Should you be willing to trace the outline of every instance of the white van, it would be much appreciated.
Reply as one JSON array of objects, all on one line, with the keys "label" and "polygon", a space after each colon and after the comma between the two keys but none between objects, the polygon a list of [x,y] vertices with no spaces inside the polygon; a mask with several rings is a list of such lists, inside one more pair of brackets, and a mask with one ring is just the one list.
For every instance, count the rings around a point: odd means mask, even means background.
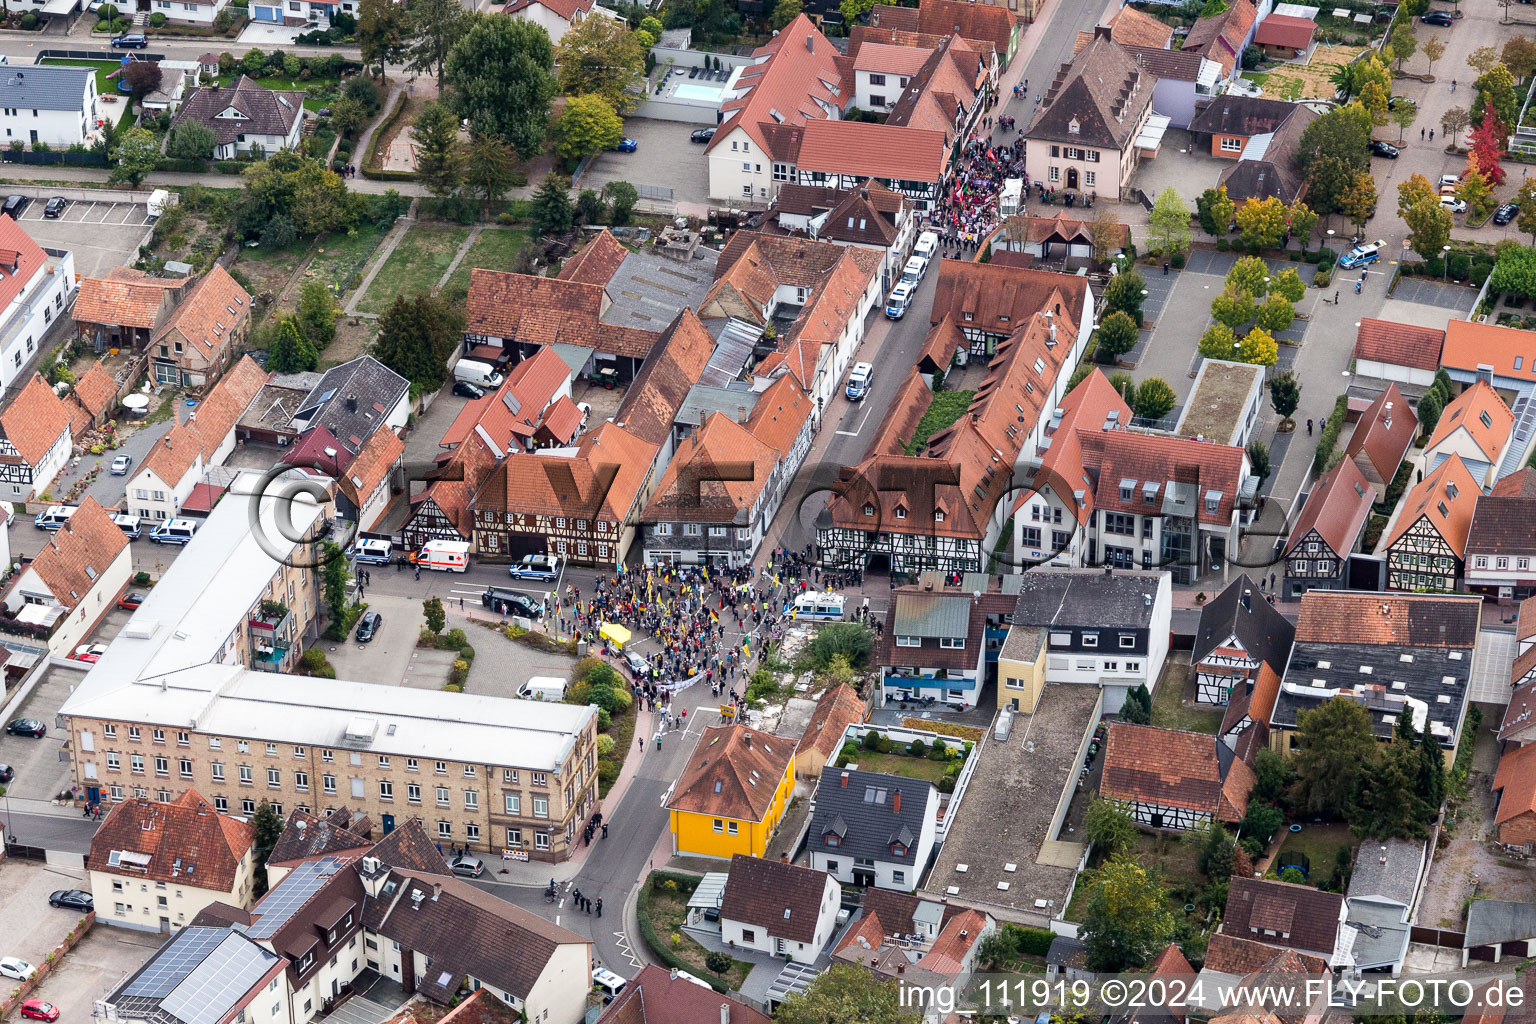
[{"label": "white van", "polygon": [[898,283],[888,297],[885,314],[889,319],[898,320],[904,316],[911,302],[914,285],[906,283]]},{"label": "white van", "polygon": [[53,505],[35,517],[34,523],[37,528],[50,531],[57,531],[65,525],[76,511],[76,506]]},{"label": "white van", "polygon": [[920,257],[926,261],[931,261],[937,252],[939,245],[939,239],[937,233],[930,231],[924,231],[918,237],[914,245],[913,255]]},{"label": "white van", "polygon": [[468,558],[470,546],[468,542],[435,539],[427,542],[414,559],[419,567],[442,571],[466,572],[468,567]]},{"label": "white van", "polygon": [[114,524],[131,540],[138,539],[141,535],[141,520],[138,516],[123,512],[118,512],[110,514]]},{"label": "white van", "polygon": [[928,261],[920,256],[912,256],[905,265],[901,279],[901,283],[910,284],[914,289],[926,273]]},{"label": "white van", "polygon": [[784,607],[784,613],[796,620],[825,621],[841,621],[844,617],[845,595],[829,592],[807,591],[798,595]]},{"label": "white van", "polygon": [[150,532],[150,540],[156,543],[176,545],[184,545],[190,542],[201,524],[199,520],[184,518],[173,518],[162,523]]},{"label": "white van", "polygon": [[360,538],[354,544],[351,552],[354,563],[388,565],[392,554],[392,544],[389,540],[374,538]]},{"label": "white van", "polygon": [[550,702],[562,702],[565,698],[568,681],[558,677],[533,677],[517,691],[517,696],[523,699]]},{"label": "white van", "polygon": [[601,993],[604,1006],[613,1001],[626,987],[628,981],[617,974],[602,967],[593,969],[592,976],[594,989]]},{"label": "white van", "polygon": [[461,359],[455,364],[454,371],[455,380],[469,382],[490,389],[498,388],[504,381],[504,376],[496,372],[491,364],[473,359]]}]

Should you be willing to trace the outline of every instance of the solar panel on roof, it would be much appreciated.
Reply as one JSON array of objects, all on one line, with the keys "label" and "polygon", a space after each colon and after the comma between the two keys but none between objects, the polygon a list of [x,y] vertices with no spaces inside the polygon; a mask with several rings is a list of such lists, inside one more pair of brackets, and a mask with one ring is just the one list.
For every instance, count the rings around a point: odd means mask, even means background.
[{"label": "solar panel on roof", "polygon": [[204,926],[187,927],[146,965],[142,973],[128,984],[123,991],[124,995],[160,999],[171,993],[224,938],[228,933],[225,928]]},{"label": "solar panel on roof", "polygon": [[252,912],[261,915],[247,932],[252,939],[269,939],[342,868],[343,862],[331,856],[302,864],[282,880],[276,889],[272,890]]},{"label": "solar panel on roof", "polygon": [[206,956],[175,990],[162,1001],[161,1008],[187,1024],[216,1024],[233,1008],[233,1004],[264,976],[277,959],[275,955],[234,933],[226,931],[224,940]]}]

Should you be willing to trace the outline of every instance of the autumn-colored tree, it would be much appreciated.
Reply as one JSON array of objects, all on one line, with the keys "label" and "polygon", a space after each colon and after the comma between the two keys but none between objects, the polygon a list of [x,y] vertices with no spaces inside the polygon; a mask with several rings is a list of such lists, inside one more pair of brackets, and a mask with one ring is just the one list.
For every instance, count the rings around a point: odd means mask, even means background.
[{"label": "autumn-colored tree", "polygon": [[1470,123],[1470,114],[1466,108],[1458,107],[1453,107],[1446,110],[1442,115],[1440,124],[1444,133],[1450,136],[1449,143],[1454,146],[1457,141],[1460,132],[1466,129]]},{"label": "autumn-colored tree", "polygon": [[1283,296],[1292,303],[1299,302],[1305,295],[1305,285],[1297,271],[1292,268],[1285,268],[1273,281],[1271,287],[1272,292]]},{"label": "autumn-colored tree", "polygon": [[1374,215],[1378,199],[1374,178],[1367,172],[1359,172],[1346,189],[1341,201],[1341,211],[1359,228]]},{"label": "autumn-colored tree", "polygon": [[1228,287],[1240,290],[1252,296],[1263,297],[1269,290],[1268,282],[1270,275],[1268,267],[1260,257],[1246,256],[1237,260],[1226,276],[1225,282]]},{"label": "autumn-colored tree", "polygon": [[1168,895],[1157,876],[1132,859],[1117,859],[1101,868],[1089,887],[1087,912],[1084,919],[1082,937],[1087,947],[1087,967],[1094,971],[1117,972],[1140,969],[1167,944],[1173,934],[1174,922],[1168,907]]},{"label": "autumn-colored tree", "polygon": [[1437,202],[1436,190],[1422,174],[1415,173],[1398,185],[1398,201],[1397,210],[1399,217],[1405,216],[1407,210],[1423,201]]},{"label": "autumn-colored tree", "polygon": [[1369,112],[1372,124],[1379,127],[1387,123],[1391,96],[1391,70],[1374,54],[1357,63],[1354,75],[1354,97]]},{"label": "autumn-colored tree", "polygon": [[1523,35],[1514,35],[1507,39],[1501,52],[1501,60],[1519,82],[1530,77],[1536,70],[1536,42]]},{"label": "autumn-colored tree", "polygon": [[1432,35],[1420,46],[1420,53],[1426,57],[1428,64],[1426,74],[1432,74],[1433,64],[1443,57],[1445,50],[1445,44],[1438,35]]},{"label": "autumn-colored tree", "polygon": [[1276,246],[1286,233],[1287,211],[1284,203],[1274,196],[1261,200],[1250,199],[1237,210],[1236,217],[1242,242],[1250,248],[1262,248]]},{"label": "autumn-colored tree", "polygon": [[1201,337],[1197,350],[1203,357],[1213,359],[1234,360],[1240,347],[1240,343],[1233,329],[1220,321],[1211,325]]},{"label": "autumn-colored tree", "polygon": [[1295,313],[1292,303],[1280,295],[1276,294],[1271,296],[1257,308],[1256,325],[1268,331],[1284,331],[1293,324]]},{"label": "autumn-colored tree", "polygon": [[1240,289],[1229,286],[1211,302],[1211,315],[1217,322],[1235,330],[1253,319],[1258,309],[1251,294]]},{"label": "autumn-colored tree", "polygon": [[1476,167],[1474,158],[1469,157],[1468,167],[1462,176],[1456,190],[1456,196],[1468,205],[1469,210],[1480,212],[1492,207],[1492,192],[1487,181],[1481,171]]},{"label": "autumn-colored tree", "polygon": [[1278,345],[1270,332],[1256,325],[1242,338],[1236,360],[1267,367],[1276,364],[1278,357]]},{"label": "autumn-colored tree", "polygon": [[1508,134],[1506,126],[1499,118],[1490,101],[1485,107],[1482,123],[1469,133],[1469,166],[1474,167],[1489,186],[1496,187],[1504,182],[1505,174],[1500,164]]},{"label": "autumn-colored tree", "polygon": [[1499,53],[1493,46],[1483,46],[1475,49],[1469,53],[1466,63],[1481,75],[1486,73],[1501,62]]},{"label": "autumn-colored tree", "polygon": [[1520,230],[1532,236],[1532,244],[1536,246],[1536,179],[1527,178],[1523,183],[1516,197],[1516,201],[1519,211],[1516,223]]},{"label": "autumn-colored tree", "polygon": [[1209,212],[1212,220],[1218,228],[1218,235],[1225,235],[1234,221],[1236,204],[1229,196],[1225,186],[1221,186],[1216,189],[1216,194],[1209,204]]},{"label": "autumn-colored tree", "polygon": [[1480,123],[1489,103],[1505,125],[1513,122],[1518,113],[1519,98],[1515,88],[1515,78],[1510,69],[1500,62],[1495,64],[1474,81],[1475,96],[1471,110],[1473,123]]},{"label": "autumn-colored tree", "polygon": [[1298,240],[1300,247],[1304,252],[1307,248],[1313,231],[1319,219],[1319,214],[1302,201],[1298,200],[1288,208],[1289,228],[1291,235]]}]

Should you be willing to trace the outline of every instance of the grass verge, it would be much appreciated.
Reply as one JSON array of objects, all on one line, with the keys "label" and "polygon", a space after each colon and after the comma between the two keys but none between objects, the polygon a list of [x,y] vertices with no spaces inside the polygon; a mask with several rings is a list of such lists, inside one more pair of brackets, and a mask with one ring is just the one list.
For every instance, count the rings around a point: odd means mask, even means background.
[{"label": "grass verge", "polygon": [[680,930],[686,917],[687,902],[699,880],[688,876],[665,872],[652,872],[641,889],[637,902],[637,913],[643,938],[653,954],[665,965],[686,971],[723,993],[739,988],[754,964],[732,959],[731,969],[722,976],[716,976],[705,965],[706,950]]}]

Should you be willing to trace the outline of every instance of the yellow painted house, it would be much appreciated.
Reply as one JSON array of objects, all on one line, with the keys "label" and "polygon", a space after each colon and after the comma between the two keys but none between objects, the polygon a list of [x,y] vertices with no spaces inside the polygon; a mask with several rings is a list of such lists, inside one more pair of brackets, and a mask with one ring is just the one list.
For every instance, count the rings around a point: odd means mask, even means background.
[{"label": "yellow painted house", "polygon": [[729,858],[737,854],[761,857],[790,800],[794,783],[794,744],[780,737],[741,725],[710,727],[703,734],[681,776],[668,805],[675,854]]},{"label": "yellow painted house", "polygon": [[1046,629],[1041,626],[1017,623],[1011,625],[999,654],[998,669],[997,701],[999,709],[1008,707],[1017,712],[1033,714],[1046,682]]}]

